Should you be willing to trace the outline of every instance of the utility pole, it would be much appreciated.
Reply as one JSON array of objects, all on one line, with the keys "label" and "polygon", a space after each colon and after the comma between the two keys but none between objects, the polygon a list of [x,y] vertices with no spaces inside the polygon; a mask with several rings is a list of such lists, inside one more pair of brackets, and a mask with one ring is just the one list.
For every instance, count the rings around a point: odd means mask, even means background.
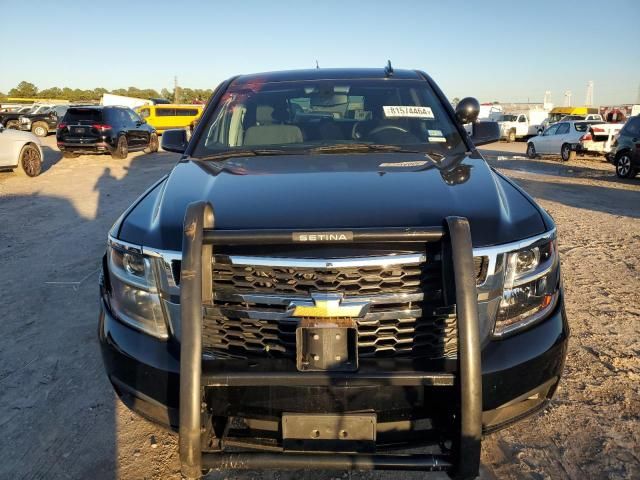
[{"label": "utility pole", "polygon": [[593,97],[594,83],[591,79],[587,84],[587,89],[585,101],[585,106],[592,106],[593,104]]},{"label": "utility pole", "polygon": [[567,107],[571,106],[571,101],[572,93],[570,90],[566,90],[564,94],[564,106]]},{"label": "utility pole", "polygon": [[176,76],[174,76],[174,103],[176,104],[180,103],[180,99],[178,81],[178,77]]}]

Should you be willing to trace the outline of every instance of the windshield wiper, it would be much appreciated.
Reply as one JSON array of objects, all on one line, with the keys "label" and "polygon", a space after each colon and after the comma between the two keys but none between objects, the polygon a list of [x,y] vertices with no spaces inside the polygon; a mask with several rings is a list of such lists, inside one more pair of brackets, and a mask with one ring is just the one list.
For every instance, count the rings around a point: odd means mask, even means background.
[{"label": "windshield wiper", "polygon": [[317,147],[309,150],[312,153],[329,153],[352,152],[356,151],[369,152],[388,152],[411,153],[424,153],[416,150],[408,150],[396,145],[375,144],[357,143],[352,144],[337,144]]},{"label": "windshield wiper", "polygon": [[238,157],[257,156],[282,155],[299,154],[299,151],[279,149],[248,149],[244,150],[229,150],[202,157],[196,158],[194,159],[204,161],[213,160],[221,160]]}]

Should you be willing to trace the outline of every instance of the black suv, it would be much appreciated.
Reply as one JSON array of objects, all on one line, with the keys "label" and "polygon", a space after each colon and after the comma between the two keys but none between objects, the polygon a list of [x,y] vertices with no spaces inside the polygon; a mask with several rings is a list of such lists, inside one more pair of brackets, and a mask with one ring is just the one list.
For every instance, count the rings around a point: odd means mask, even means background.
[{"label": "black suv", "polygon": [[618,137],[614,145],[614,149],[607,157],[610,162],[613,163],[616,169],[616,175],[621,178],[632,178],[636,176],[640,170],[640,116],[636,116],[629,119],[619,133]]},{"label": "black suv", "polygon": [[30,131],[40,137],[46,137],[50,131],[56,131],[57,125],[64,116],[69,106],[67,105],[58,105],[37,114],[24,114],[19,117],[19,129],[25,131]]},{"label": "black suv", "polygon": [[114,158],[123,159],[127,157],[128,152],[146,149],[150,152],[157,152],[159,144],[158,137],[155,129],[148,124],[129,108],[117,106],[85,106],[69,108],[58,126],[56,135],[58,148],[62,151],[65,157],[74,157],[81,153],[110,153]]},{"label": "black suv", "polygon": [[[222,83],[214,93],[189,143],[184,129],[164,132],[163,149],[184,154],[171,173],[152,186],[125,212],[110,231],[101,279],[100,340],[107,375],[123,402],[147,418],[178,430],[182,471],[187,478],[197,478],[209,468],[383,469],[444,470],[462,479],[478,474],[481,437],[541,409],[557,388],[563,368],[568,338],[555,225],[551,217],[514,183],[488,165],[475,147],[499,139],[497,123],[474,123],[471,138],[462,126],[477,119],[480,104],[473,98],[462,99],[455,111],[432,79],[421,71],[396,70],[386,69],[323,69],[239,76]],[[392,450],[425,445],[428,453],[402,455]]]}]

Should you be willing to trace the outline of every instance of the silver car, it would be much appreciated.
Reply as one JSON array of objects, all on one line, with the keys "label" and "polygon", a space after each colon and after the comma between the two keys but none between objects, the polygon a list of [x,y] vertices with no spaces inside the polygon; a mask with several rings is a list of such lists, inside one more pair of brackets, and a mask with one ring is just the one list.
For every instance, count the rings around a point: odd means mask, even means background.
[{"label": "silver car", "polygon": [[6,129],[0,124],[0,170],[13,170],[31,177],[35,177],[41,172],[43,159],[43,154],[40,139],[32,133],[20,131],[12,129]]},{"label": "silver car", "polygon": [[540,155],[560,155],[564,161],[570,160],[573,156],[582,136],[588,133],[589,126],[594,124],[603,123],[602,121],[560,121],[547,128],[540,135],[530,138],[527,143],[527,155],[530,159]]}]

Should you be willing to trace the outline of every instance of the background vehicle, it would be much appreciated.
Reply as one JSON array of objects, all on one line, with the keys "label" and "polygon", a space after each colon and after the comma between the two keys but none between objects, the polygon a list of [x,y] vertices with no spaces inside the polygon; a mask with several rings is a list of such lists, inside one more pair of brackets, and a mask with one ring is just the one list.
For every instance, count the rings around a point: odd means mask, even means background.
[{"label": "background vehicle", "polygon": [[590,126],[587,132],[580,139],[576,149],[577,154],[602,155],[608,155],[611,151],[615,142],[615,138],[623,127],[623,124],[617,123],[598,123]]},{"label": "background vehicle", "polygon": [[203,109],[203,105],[159,104],[161,105],[147,105],[135,108],[136,112],[160,133],[164,130],[178,128],[188,128],[201,117]]},{"label": "background vehicle", "polygon": [[589,126],[599,122],[576,121],[556,122],[546,129],[542,134],[529,139],[527,143],[527,157],[534,158],[538,155],[548,155],[546,154],[560,155],[563,161],[567,161],[575,157],[575,152],[582,136],[588,132]]},{"label": "background vehicle", "polygon": [[510,142],[516,141],[516,139],[537,135],[543,121],[548,118],[548,112],[541,110],[531,110],[525,113],[503,114],[498,122],[501,133],[501,138],[506,139]]},{"label": "background vehicle", "polygon": [[[4,126],[9,129],[19,129],[20,122],[19,121],[19,117],[24,114],[17,111],[12,111],[14,112],[0,113],[0,123]],[[29,112],[31,114],[35,114],[44,112],[53,107],[55,105],[49,104],[34,104]]]},{"label": "background vehicle", "polygon": [[65,157],[72,157],[80,153],[110,153],[115,158],[123,159],[127,157],[129,151],[134,151],[146,149],[155,153],[158,149],[158,137],[156,131],[129,108],[110,106],[91,106],[89,107],[70,107],[58,126],[56,135],[57,145]]},{"label": "background vehicle", "polygon": [[44,158],[40,140],[33,134],[26,132],[21,132],[14,129],[7,129],[0,125],[0,170],[9,170],[16,171],[31,177],[35,177],[41,172],[43,159]]},{"label": "background vehicle", "polygon": [[19,129],[25,131],[30,131],[40,137],[46,137],[50,131],[55,132],[58,124],[64,116],[69,106],[67,105],[58,105],[48,109],[43,109],[38,113],[30,113],[24,114],[19,117]]},{"label": "background vehicle", "polygon": [[616,175],[621,178],[632,178],[637,175],[640,168],[640,116],[635,116],[630,118],[620,131],[615,143],[613,151],[609,154],[607,158],[616,168]]},{"label": "background vehicle", "polygon": [[[319,69],[240,76],[223,83],[214,94],[189,144],[184,128],[164,132],[163,149],[184,154],[171,173],[143,194],[111,229],[101,277],[100,339],[106,372],[120,398],[132,409],[167,426],[178,426],[183,475],[197,479],[203,467],[256,468],[298,464],[342,469],[364,464],[401,469],[457,468],[458,477],[471,478],[478,474],[481,436],[541,409],[558,384],[566,351],[567,333],[553,220],[533,200],[486,163],[475,147],[499,139],[495,122],[476,122],[480,104],[469,97],[458,102],[455,112],[431,78],[419,71],[384,69]],[[426,439],[451,446],[435,456],[397,456],[388,447],[412,447]],[[466,136],[463,124],[473,124],[473,137]],[[258,455],[250,450],[271,449]]]},{"label": "background vehicle", "polygon": [[[592,114],[599,114],[598,108],[594,107],[554,107],[549,113],[548,121],[548,125],[551,125],[561,120],[568,115],[572,115],[585,116]],[[602,120],[602,117],[595,119]]]}]

